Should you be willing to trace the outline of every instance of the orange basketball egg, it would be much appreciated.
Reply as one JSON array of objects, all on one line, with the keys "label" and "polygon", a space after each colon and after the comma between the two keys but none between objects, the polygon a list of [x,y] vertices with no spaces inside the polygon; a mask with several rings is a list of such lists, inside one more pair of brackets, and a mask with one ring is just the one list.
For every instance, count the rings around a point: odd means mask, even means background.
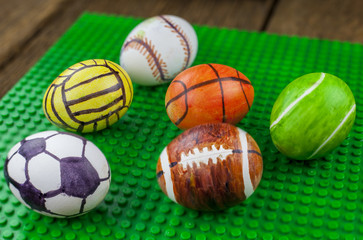
[{"label": "orange basketball egg", "polygon": [[177,75],[170,85],[166,93],[165,101],[167,114],[172,122],[180,129],[187,129],[200,124],[207,123],[216,123],[221,122],[235,124],[242,120],[249,111],[254,99],[254,89],[249,79],[244,74],[233,68],[225,65],[217,64],[202,64],[187,69]]}]

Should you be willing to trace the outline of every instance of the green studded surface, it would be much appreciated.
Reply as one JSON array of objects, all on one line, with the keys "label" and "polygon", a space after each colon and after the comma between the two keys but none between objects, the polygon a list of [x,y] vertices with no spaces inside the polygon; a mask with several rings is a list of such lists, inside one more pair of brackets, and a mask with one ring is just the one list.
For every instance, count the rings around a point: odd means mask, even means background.
[{"label": "green studded surface", "polygon": [[[170,201],[162,192],[157,184],[155,172],[157,160],[162,149],[181,132],[169,120],[164,107],[164,96],[168,86],[142,87],[134,84],[134,100],[129,110],[121,120],[110,128],[95,134],[83,135],[95,143],[104,153],[109,161],[112,172],[112,181],[110,190],[104,201],[97,209],[86,215],[72,219],[55,219],[43,216],[26,208],[12,195],[6,184],[3,173],[3,166],[7,153],[14,144],[29,135],[40,131],[58,129],[49,123],[42,111],[42,97],[48,86],[63,70],[77,62],[93,58],[104,58],[118,63],[121,46],[129,31],[141,21],[140,19],[85,13],[27,74],[3,98],[0,103],[0,239],[197,239],[322,239],[363,239],[363,173],[362,169],[363,131],[363,45],[344,42],[311,39],[199,26],[195,26],[199,40],[199,50],[194,65],[205,63],[221,63],[238,69],[250,79],[255,89],[255,98],[250,113],[237,125],[252,135],[260,146],[264,159],[264,173],[259,187],[247,201],[223,212],[205,213],[186,209]],[[280,154],[273,145],[269,133],[269,119],[273,104],[278,95],[287,84],[303,74],[322,71],[336,75],[347,82],[355,96],[357,104],[357,118],[348,138],[330,154],[323,158],[311,161],[293,161]]]}]

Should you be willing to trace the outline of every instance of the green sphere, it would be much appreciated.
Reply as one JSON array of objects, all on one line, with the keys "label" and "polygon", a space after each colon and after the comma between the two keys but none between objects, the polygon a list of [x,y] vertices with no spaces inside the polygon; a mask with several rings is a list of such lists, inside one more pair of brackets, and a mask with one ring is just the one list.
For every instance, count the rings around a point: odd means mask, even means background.
[{"label": "green sphere", "polygon": [[291,158],[301,160],[308,160],[318,158],[329,152],[338,146],[348,135],[353,125],[356,114],[356,106],[354,97],[350,89],[346,83],[337,77],[333,75],[325,73],[311,73],[300,77],[293,81],[281,92],[274,105],[272,110],[270,122],[270,131],[273,143],[281,153]]}]

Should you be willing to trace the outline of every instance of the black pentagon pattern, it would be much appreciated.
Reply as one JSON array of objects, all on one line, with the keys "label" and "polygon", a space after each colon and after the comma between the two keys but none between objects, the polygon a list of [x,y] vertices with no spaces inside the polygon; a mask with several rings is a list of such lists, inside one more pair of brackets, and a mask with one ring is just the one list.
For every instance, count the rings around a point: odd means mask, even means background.
[{"label": "black pentagon pattern", "polygon": [[44,152],[44,151],[46,147],[46,142],[44,138],[37,138],[35,139],[22,141],[21,147],[19,149],[19,154],[23,156],[26,160],[28,160],[41,153]]},{"label": "black pentagon pattern", "polygon": [[97,188],[100,184],[100,180],[97,172],[88,160],[84,157],[81,158],[77,157],[68,157],[60,160],[61,180],[62,191],[68,195],[81,198],[85,198],[95,192]]}]

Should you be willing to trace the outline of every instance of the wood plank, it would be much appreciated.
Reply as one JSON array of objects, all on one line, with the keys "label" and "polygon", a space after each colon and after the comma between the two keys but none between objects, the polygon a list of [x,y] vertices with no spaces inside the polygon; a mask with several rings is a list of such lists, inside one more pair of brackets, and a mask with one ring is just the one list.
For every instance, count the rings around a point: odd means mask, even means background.
[{"label": "wood plank", "polygon": [[363,1],[359,0],[348,0],[350,1],[332,0],[319,1],[313,0],[280,0],[277,5],[268,25],[266,30],[273,33],[304,36],[335,40],[355,42],[363,43],[363,16],[362,12],[363,6]]},{"label": "wood plank", "polygon": [[[244,1],[234,0],[221,1],[215,0],[204,0],[186,1],[182,0],[170,1],[166,0],[152,1],[135,0],[131,1],[127,0],[103,0],[105,1],[93,0],[63,1],[57,0],[64,5],[56,10],[54,5],[53,16],[46,18],[46,24],[41,23],[42,27],[37,30],[33,27],[33,33],[27,33],[33,36],[25,44],[19,44],[12,58],[8,58],[5,65],[0,69],[0,98],[25,74],[54,43],[72,24],[79,16],[84,11],[90,11],[103,13],[129,15],[140,17],[148,17],[163,14],[174,14],[183,17],[192,23],[213,25],[223,27],[230,27],[254,30],[258,30],[264,22],[266,14],[272,4],[272,0],[248,0]],[[24,9],[30,8],[33,1],[44,2],[41,0],[30,0],[32,1],[12,0],[20,2],[25,5]],[[23,27],[18,25],[14,25],[10,27],[14,33],[20,32]],[[23,18],[22,22],[32,21],[33,15],[29,15]],[[42,10],[48,5],[43,5]]]},{"label": "wood plank", "polygon": [[131,5],[129,0],[123,0],[117,1],[117,7],[114,0],[105,0],[103,1],[91,1],[87,8],[90,11],[98,11],[110,13],[128,15],[142,17],[150,17],[162,14],[170,14],[179,16],[187,20],[192,23],[206,25],[224,27],[253,30],[260,30],[264,23],[266,17],[273,3],[273,0],[243,0],[229,0],[225,1],[213,0],[198,0],[188,1],[182,0],[166,1],[155,1],[133,0]]},{"label": "wood plank", "polygon": [[0,67],[19,50],[32,36],[36,32],[46,23],[47,19],[55,13],[64,1],[65,0],[50,0],[46,1],[40,0],[29,0],[25,1],[21,0],[13,0],[9,1],[0,1],[0,16],[2,16],[0,23]]}]

